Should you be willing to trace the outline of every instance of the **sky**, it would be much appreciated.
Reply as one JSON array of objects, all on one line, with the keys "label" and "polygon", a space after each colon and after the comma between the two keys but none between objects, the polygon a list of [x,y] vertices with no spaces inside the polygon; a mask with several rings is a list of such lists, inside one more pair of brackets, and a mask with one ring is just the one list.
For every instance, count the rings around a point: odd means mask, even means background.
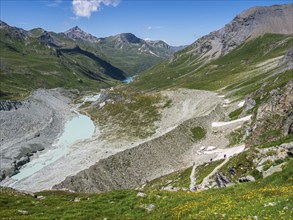
[{"label": "sky", "polygon": [[0,16],[1,20],[12,26],[18,27],[28,30],[35,28],[40,27],[48,31],[63,32],[75,26],[79,26],[83,30],[97,37],[105,37],[115,35],[121,33],[132,33],[141,39],[162,40],[171,45],[187,45],[192,43],[198,38],[219,29],[229,22],[242,11],[254,6],[265,6],[277,4],[285,4],[292,3],[292,0],[204,0],[144,0],[43,0],[0,0]]}]

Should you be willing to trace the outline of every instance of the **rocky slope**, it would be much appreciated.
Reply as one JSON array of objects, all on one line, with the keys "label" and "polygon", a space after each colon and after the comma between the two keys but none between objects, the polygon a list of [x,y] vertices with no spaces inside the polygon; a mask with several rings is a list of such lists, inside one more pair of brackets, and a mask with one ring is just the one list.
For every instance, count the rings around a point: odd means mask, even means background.
[{"label": "rocky slope", "polygon": [[[195,152],[203,146],[214,145],[220,147],[227,145],[227,139],[222,135],[213,134],[210,126],[213,121],[223,118],[224,114],[220,104],[215,104],[209,103],[210,109],[203,112],[198,111],[198,116],[182,122],[170,131],[154,139],[145,142],[134,147],[115,154],[99,161],[87,169],[80,172],[73,176],[68,177],[58,185],[54,186],[54,189],[67,189],[79,192],[103,192],[120,189],[126,189],[138,187],[156,178],[189,166],[193,163],[198,164],[208,161],[211,157],[215,157],[215,154],[199,155],[195,155]],[[207,132],[206,136],[203,140],[197,141],[193,141],[191,129],[195,127],[203,127]],[[169,123],[164,121],[161,123]]]},{"label": "rocky slope", "polygon": [[[203,144],[207,145],[212,144],[220,148],[226,145],[228,141],[225,137],[221,137],[221,133],[211,134],[210,125],[212,120],[224,117],[221,106],[223,101],[216,94],[204,91],[181,90],[179,91],[168,91],[168,95],[173,103],[169,108],[164,108],[162,114],[162,118],[156,122],[157,128],[154,134],[145,138],[132,137],[131,139],[124,137],[114,131],[110,136],[116,136],[116,140],[110,137],[104,137],[101,135],[107,128],[103,128],[97,125],[95,134],[91,139],[77,143],[71,147],[68,153],[53,163],[48,165],[41,170],[28,177],[17,182],[12,187],[19,189],[33,191],[38,191],[47,189],[51,189],[54,185],[61,183],[68,176],[75,176],[79,172],[89,172],[89,176],[95,179],[98,178],[96,172],[89,167],[99,167],[102,163],[106,168],[105,172],[101,178],[101,183],[98,187],[90,179],[77,189],[81,191],[90,185],[94,184],[91,190],[100,191],[106,191],[112,189],[125,188],[129,186],[135,186],[148,180],[159,177],[163,173],[168,173],[190,165],[194,159],[199,164],[203,159],[207,160],[216,155],[210,155],[202,158],[202,155],[195,155],[195,151]],[[205,140],[198,142],[194,141],[193,134],[191,129],[198,126],[202,126],[208,130]],[[108,122],[108,128],[115,126],[114,122],[109,117]],[[115,178],[120,178],[123,184],[115,184]],[[122,172],[118,173],[110,167],[115,165],[116,169]],[[146,155],[144,151],[154,152]],[[102,172],[100,168],[96,168],[98,173]],[[141,178],[141,180],[135,180],[135,176]],[[134,169],[137,175],[132,174]],[[149,173],[144,177],[145,172]],[[101,184],[106,186],[101,188]],[[80,181],[76,180],[77,185]],[[179,112],[183,113],[178,116]],[[101,103],[103,99],[101,95]]]},{"label": "rocky slope", "polygon": [[222,55],[224,55],[246,41],[268,33],[283,34],[289,35],[293,33],[293,4],[288,4],[286,5],[277,5],[266,7],[253,7],[241,13],[237,16],[229,23],[219,30],[211,33],[201,38],[191,45],[186,51],[187,54],[192,54],[204,59],[215,59]]},{"label": "rocky slope", "polygon": [[[291,80],[287,85],[282,88],[272,89],[267,95],[267,100],[263,100],[261,104],[258,108],[255,117],[255,122],[252,127],[251,136],[250,140],[252,145],[258,145],[263,144],[269,141],[273,141],[282,137],[289,135],[293,133],[293,81]],[[251,95],[256,99],[259,97],[256,95],[261,93],[261,90]]]}]

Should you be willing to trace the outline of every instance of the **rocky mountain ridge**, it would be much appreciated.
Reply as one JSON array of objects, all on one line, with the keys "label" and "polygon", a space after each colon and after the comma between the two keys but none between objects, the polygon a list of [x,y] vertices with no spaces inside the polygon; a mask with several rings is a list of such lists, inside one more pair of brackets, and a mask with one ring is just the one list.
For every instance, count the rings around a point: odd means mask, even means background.
[{"label": "rocky mountain ridge", "polygon": [[87,33],[81,29],[77,26],[74,27],[64,32],[65,36],[73,40],[78,42],[79,41],[83,41],[92,43],[96,43],[99,42],[99,39],[96,37],[88,33]]},{"label": "rocky mountain ridge", "polygon": [[[2,21],[0,24],[0,48],[1,52],[0,57],[0,70],[1,86],[0,90],[1,98],[8,99],[15,99],[22,98],[34,89],[43,88],[49,88],[66,87],[83,89],[92,87],[93,88],[104,87],[118,83],[118,81],[126,79],[127,74],[120,69],[110,64],[108,60],[97,51],[86,48],[78,43],[67,37],[63,34],[59,34],[47,31],[39,28],[28,31],[15,27],[10,26]],[[11,86],[12,81],[15,87]]]},{"label": "rocky mountain ridge", "polygon": [[226,54],[235,48],[248,40],[253,39],[266,33],[283,34],[289,35],[293,33],[293,4],[288,4],[284,5],[279,5],[256,7],[251,8],[241,13],[237,16],[229,23],[224,27],[205,36],[199,39],[190,46],[188,48],[187,53],[195,55],[201,58],[209,59],[215,59]]},{"label": "rocky mountain ridge", "polygon": [[[171,56],[178,48],[172,47],[162,41],[152,41],[148,42],[135,36],[133,33],[124,33],[113,36],[102,38],[96,37],[82,30],[80,27],[76,26],[62,33],[57,33],[45,30],[41,28],[35,28],[27,31],[20,28],[10,26],[1,20],[0,25],[0,30],[5,35],[2,39],[4,46],[16,51],[20,51],[16,47],[16,43],[15,40],[20,40],[22,45],[17,45],[17,47],[25,48],[28,45],[36,43],[49,48],[56,53],[56,50],[61,49],[75,48],[77,46],[94,54],[100,58],[121,70],[127,75],[135,75]],[[35,45],[30,47],[30,51],[39,46]],[[45,48],[38,48],[39,51]]]}]

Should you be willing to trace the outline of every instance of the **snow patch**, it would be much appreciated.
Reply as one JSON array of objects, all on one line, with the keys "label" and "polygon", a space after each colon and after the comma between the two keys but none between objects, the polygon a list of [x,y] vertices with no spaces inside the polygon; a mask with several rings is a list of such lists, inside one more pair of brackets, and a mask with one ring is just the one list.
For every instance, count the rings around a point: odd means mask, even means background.
[{"label": "snow patch", "polygon": [[252,115],[248,115],[248,116],[235,120],[226,122],[214,122],[212,123],[212,127],[219,127],[228,125],[233,124],[239,122],[243,122],[247,121],[251,119]]},{"label": "snow patch", "polygon": [[149,53],[157,57],[161,57],[159,56],[150,50],[149,49]]},{"label": "snow patch", "polygon": [[237,105],[239,108],[244,106],[245,102],[246,101],[241,101],[241,102],[237,104],[239,105]]}]

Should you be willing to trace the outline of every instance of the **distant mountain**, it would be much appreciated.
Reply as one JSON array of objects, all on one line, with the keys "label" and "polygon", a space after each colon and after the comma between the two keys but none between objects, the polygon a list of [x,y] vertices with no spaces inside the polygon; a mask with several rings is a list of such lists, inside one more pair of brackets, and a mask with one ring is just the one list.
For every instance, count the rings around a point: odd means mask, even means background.
[{"label": "distant mountain", "polygon": [[169,46],[169,45],[162,41],[146,41],[137,37],[131,33],[123,33],[113,36],[102,38],[98,38],[82,30],[77,26],[76,26],[63,33],[66,37],[74,41],[78,44],[81,44],[86,47],[90,47],[98,54],[109,62],[131,75],[137,74],[158,63],[167,58],[171,57],[177,48]]},{"label": "distant mountain", "polygon": [[65,32],[64,31],[65,36],[73,40],[78,42],[83,41],[91,43],[95,43],[99,42],[99,39],[96,37],[90,34],[85,32],[82,30],[77,26],[74,27],[70,29]]},{"label": "distant mountain", "polygon": [[21,28],[13,27],[10,26],[4,22],[0,20],[0,31],[6,31],[6,35],[5,36],[6,38],[13,37],[17,38],[18,39],[25,39],[29,34],[29,32],[22,29]]},{"label": "distant mountain", "polygon": [[139,44],[143,43],[143,40],[135,36],[134,34],[130,33],[121,33],[123,34],[119,34],[115,36],[107,38],[107,39],[111,39],[111,40],[115,41],[115,47],[123,47],[121,46],[126,45]]},{"label": "distant mountain", "polygon": [[100,38],[100,41],[96,45],[97,50],[100,50],[102,54],[109,58],[110,62],[121,69],[128,73],[133,75],[137,74],[158,63],[167,58],[171,57],[174,51],[169,45],[162,41],[148,41],[138,38],[134,34],[130,33],[122,33],[117,35],[104,38]]},{"label": "distant mountain", "polygon": [[15,82],[17,88],[21,88],[27,91],[32,89],[41,87],[50,88],[58,86],[63,86],[84,87],[80,82],[86,82],[92,85],[92,80],[97,80],[102,87],[113,83],[113,80],[124,80],[127,75],[134,75],[139,73],[171,56],[175,51],[175,49],[162,41],[146,41],[137,37],[133,34],[129,33],[124,33],[104,38],[98,38],[84,31],[76,26],[62,33],[49,32],[41,28],[35,28],[28,31],[16,27],[12,27],[0,20],[1,50],[1,79],[3,83],[1,90],[1,94],[19,93],[12,87],[8,87],[11,80]]},{"label": "distant mountain", "polygon": [[[0,92],[1,96],[0,99],[16,98],[20,98],[34,89],[43,88],[52,88],[59,87],[85,89],[96,89],[102,87],[107,87],[125,79],[127,75],[125,72],[114,66],[98,55],[100,54],[91,48],[83,48],[84,44],[80,44],[62,33],[58,34],[53,32],[48,32],[40,28],[33,29],[29,31],[14,27],[12,27],[1,21],[0,24],[0,77],[1,85]],[[78,36],[87,41],[92,41],[97,38],[85,34],[75,27],[73,32],[67,34],[73,37],[76,41]]]}]

